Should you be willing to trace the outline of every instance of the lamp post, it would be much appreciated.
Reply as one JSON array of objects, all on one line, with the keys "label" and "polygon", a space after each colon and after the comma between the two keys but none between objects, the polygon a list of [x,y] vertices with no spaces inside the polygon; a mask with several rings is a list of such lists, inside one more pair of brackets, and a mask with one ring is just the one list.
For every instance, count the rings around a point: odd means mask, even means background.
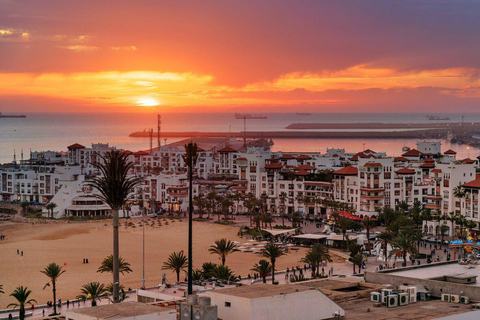
[{"label": "lamp post", "polygon": [[143,227],[143,266],[142,283],[142,289],[145,289],[145,220],[142,225]]},{"label": "lamp post", "polygon": [[193,230],[192,226],[193,220],[193,168],[196,162],[197,158],[197,144],[192,142],[185,145],[185,149],[186,153],[183,158],[185,163],[188,167],[189,187],[189,206],[188,229],[188,270],[187,268],[188,288],[187,293],[189,295],[193,294],[193,283],[192,279],[193,271],[193,261],[192,263],[193,256],[192,252],[193,248],[193,243],[192,236]]}]

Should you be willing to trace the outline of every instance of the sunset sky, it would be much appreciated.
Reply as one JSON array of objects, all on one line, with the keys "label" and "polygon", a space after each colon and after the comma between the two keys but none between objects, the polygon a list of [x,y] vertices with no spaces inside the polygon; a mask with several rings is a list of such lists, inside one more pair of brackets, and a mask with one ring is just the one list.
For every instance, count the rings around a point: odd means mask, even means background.
[{"label": "sunset sky", "polygon": [[298,111],[323,112],[480,112],[480,1],[420,1],[329,1],[311,0],[177,1],[140,0],[130,1],[0,0],[0,112],[116,112],[223,111],[287,112]]}]

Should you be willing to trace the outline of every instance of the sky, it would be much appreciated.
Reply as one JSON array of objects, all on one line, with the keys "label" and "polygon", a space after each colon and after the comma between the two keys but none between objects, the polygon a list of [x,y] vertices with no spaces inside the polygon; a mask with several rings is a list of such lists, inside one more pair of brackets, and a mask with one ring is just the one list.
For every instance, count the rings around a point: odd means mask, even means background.
[{"label": "sky", "polygon": [[183,1],[140,0],[130,1],[0,0],[0,112],[220,112],[246,111],[251,112],[412,112],[433,113],[480,112],[480,0],[349,1],[303,0]]}]

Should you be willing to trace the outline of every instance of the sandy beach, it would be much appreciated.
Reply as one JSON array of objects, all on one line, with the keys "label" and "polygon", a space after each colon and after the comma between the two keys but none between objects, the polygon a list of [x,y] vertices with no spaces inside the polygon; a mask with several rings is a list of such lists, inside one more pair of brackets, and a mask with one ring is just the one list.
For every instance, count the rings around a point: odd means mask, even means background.
[{"label": "sandy beach", "polygon": [[[66,271],[59,279],[57,286],[58,292],[57,297],[64,301],[77,297],[82,285],[90,281],[111,282],[111,275],[98,273],[96,271],[104,257],[112,253],[112,233],[111,220],[100,222],[41,224],[3,222],[0,226],[0,234],[8,235],[8,240],[0,242],[0,281],[6,294],[0,295],[0,309],[5,307],[14,300],[8,295],[19,285],[26,286],[33,291],[31,296],[41,304],[52,299],[51,287],[43,288],[49,279],[39,271],[53,261],[63,266]],[[154,286],[160,283],[164,271],[167,276],[167,280],[172,283],[176,280],[172,272],[160,269],[172,251],[187,250],[187,220],[170,222],[170,224],[159,227],[146,227],[146,286]],[[219,262],[218,257],[208,253],[208,248],[216,239],[225,237],[233,241],[248,242],[237,236],[238,227],[226,226],[203,222],[194,222],[194,268],[200,267],[203,262]],[[136,288],[141,286],[142,272],[142,228],[124,228],[124,221],[121,221],[120,236],[120,254],[132,265],[133,273],[121,275],[121,283],[127,287]],[[237,252],[227,257],[227,264],[237,275],[246,276],[251,268],[261,258],[259,254]],[[277,261],[278,269],[284,269],[298,264],[306,249],[301,248],[296,252],[291,252]],[[83,264],[83,258],[88,258],[90,264]],[[17,256],[17,248],[25,253]]]}]

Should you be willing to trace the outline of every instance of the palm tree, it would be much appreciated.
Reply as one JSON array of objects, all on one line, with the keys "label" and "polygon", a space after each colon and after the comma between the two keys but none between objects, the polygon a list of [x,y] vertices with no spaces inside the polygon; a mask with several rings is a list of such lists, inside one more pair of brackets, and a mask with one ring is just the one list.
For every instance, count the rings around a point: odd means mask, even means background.
[{"label": "palm tree", "polygon": [[230,240],[225,239],[227,238],[221,238],[223,239],[216,240],[214,245],[212,245],[209,249],[210,254],[215,254],[219,255],[220,259],[222,262],[222,266],[225,266],[226,257],[230,254],[236,251],[239,251],[235,248],[238,247]]},{"label": "palm tree", "polygon": [[182,251],[180,252],[174,252],[170,254],[168,259],[163,265],[162,270],[166,270],[168,269],[173,271],[176,272],[177,278],[177,282],[181,281],[180,280],[180,272],[186,268],[187,268],[188,264],[188,260],[187,258]]},{"label": "palm tree", "polygon": [[391,246],[392,244],[392,250],[391,255],[395,255],[397,254],[402,256],[405,266],[406,264],[406,258],[407,252],[415,256],[418,252],[416,246],[417,236],[410,232],[406,231],[401,233],[396,237],[392,241]]},{"label": "palm tree", "polygon": [[22,203],[20,204],[22,208],[23,215],[26,215],[28,212],[28,208],[30,205],[31,204],[27,201],[22,201],[24,202],[20,202]]},{"label": "palm tree", "polygon": [[[113,271],[113,255],[109,255],[102,261],[101,265],[96,272],[103,273],[107,272],[112,273]],[[133,272],[131,268],[130,269],[130,264],[123,258],[120,255],[118,264],[119,266],[119,271],[121,274]]]},{"label": "palm tree", "polygon": [[17,300],[17,303],[12,303],[7,306],[7,308],[13,306],[14,308],[19,307],[19,318],[20,320],[24,320],[25,318],[25,305],[30,305],[34,302],[35,303],[37,303],[37,301],[33,299],[28,299],[29,295],[31,294],[31,290],[30,290],[26,287],[21,286],[16,288],[12,294],[9,295],[13,297]]},{"label": "palm tree", "polygon": [[53,211],[57,206],[57,204],[53,202],[49,202],[46,206],[46,209],[50,212],[51,216],[52,219],[53,217]]},{"label": "palm tree", "polygon": [[353,268],[353,272],[355,275],[355,267],[357,264],[359,272],[360,274],[362,265],[367,262],[367,257],[363,254],[359,252],[352,258]]},{"label": "palm tree", "polygon": [[91,282],[82,286],[81,293],[81,294],[77,296],[78,299],[83,301],[87,300],[91,300],[92,307],[97,306],[97,300],[99,300],[103,297],[108,293],[107,289],[105,285],[98,282]]},{"label": "palm tree", "polygon": [[235,278],[235,276],[233,272],[228,266],[220,265],[216,265],[212,272],[213,277],[219,279],[229,281],[233,281]]},{"label": "palm tree", "polygon": [[119,300],[119,210],[126,204],[130,194],[141,181],[141,178],[133,177],[128,177],[130,171],[133,171],[134,164],[128,160],[128,154],[122,153],[116,150],[112,150],[103,156],[98,155],[103,161],[92,163],[93,166],[101,172],[101,176],[96,177],[89,185],[98,190],[100,194],[96,196],[110,206],[113,211],[113,281],[114,285],[113,296],[113,302],[118,304]]},{"label": "palm tree", "polygon": [[11,295],[10,293],[10,297],[14,297],[17,301],[16,303],[11,303],[6,307],[8,308],[13,307],[14,309],[18,306],[20,310],[19,315],[20,320],[24,320],[25,318],[25,305],[30,304],[31,306],[32,302],[38,303],[37,302],[37,301],[33,299],[28,300],[28,296],[33,292],[26,287],[21,286],[16,288],[15,289]]},{"label": "palm tree", "polygon": [[66,271],[61,269],[63,268],[62,267],[55,263],[50,263],[45,269],[40,272],[46,275],[46,276],[50,278],[50,280],[44,287],[50,286],[50,282],[52,285],[53,295],[53,299],[54,303],[53,304],[54,310],[53,314],[55,315],[57,314],[56,303],[56,282],[59,277]]},{"label": "palm tree", "polygon": [[257,204],[257,200],[255,196],[251,193],[248,193],[245,198],[244,202],[244,206],[247,208],[249,219],[250,224],[248,225],[252,226],[252,220],[253,212]]},{"label": "palm tree", "polygon": [[268,243],[262,251],[262,255],[266,258],[271,260],[270,261],[272,265],[272,284],[275,284],[275,264],[277,259],[285,254],[284,250],[281,247],[274,243]]},{"label": "palm tree", "polygon": [[287,198],[287,194],[285,192],[281,192],[279,195],[279,198],[281,206],[281,210],[282,226],[285,226],[284,220],[286,211],[285,204]]},{"label": "palm tree", "polygon": [[380,244],[384,251],[384,254],[385,262],[387,262],[388,256],[387,257],[388,244],[391,243],[391,242],[393,238],[392,234],[389,232],[383,232],[378,235],[376,240],[376,244]]},{"label": "palm tree", "polygon": [[262,259],[257,263],[255,264],[251,271],[258,273],[263,280],[263,283],[266,283],[266,278],[272,271],[272,267],[271,263],[266,260]]},{"label": "palm tree", "polygon": [[[124,291],[125,287],[121,284],[120,283],[119,290],[120,290],[119,301],[122,302],[127,298],[127,296]],[[110,283],[105,286],[106,291],[110,293],[111,294],[113,294],[113,283]]]},{"label": "palm tree", "polygon": [[366,218],[365,216],[362,222],[363,227],[366,229],[367,242],[369,245],[370,241],[370,231],[375,225],[375,221],[371,218],[367,216]]},{"label": "palm tree", "polygon": [[446,233],[449,229],[448,225],[442,224],[439,229],[441,236],[441,241],[443,246],[444,237]]},{"label": "palm tree", "polygon": [[205,198],[201,195],[197,196],[196,196],[193,198],[194,204],[197,208],[197,211],[199,215],[199,218],[202,219],[204,214],[206,210],[207,202]]},{"label": "palm tree", "polygon": [[205,279],[208,279],[213,277],[213,270],[214,270],[216,266],[217,265],[211,262],[207,262],[202,264],[202,272]]},{"label": "palm tree", "polygon": [[214,211],[216,206],[215,207],[216,197],[216,193],[212,191],[213,192],[209,192],[206,197],[207,201],[208,201],[207,206],[208,211],[207,212],[207,216],[210,220],[210,212],[212,212]]},{"label": "palm tree", "polygon": [[337,222],[337,224],[340,228],[342,232],[343,237],[342,241],[345,242],[345,237],[347,230],[351,227],[352,223],[352,221],[346,217],[340,216]]},{"label": "palm tree", "polygon": [[397,214],[396,213],[392,208],[388,207],[383,207],[379,214],[379,218],[383,221],[386,227],[388,227],[392,221],[393,222],[395,219]]}]

